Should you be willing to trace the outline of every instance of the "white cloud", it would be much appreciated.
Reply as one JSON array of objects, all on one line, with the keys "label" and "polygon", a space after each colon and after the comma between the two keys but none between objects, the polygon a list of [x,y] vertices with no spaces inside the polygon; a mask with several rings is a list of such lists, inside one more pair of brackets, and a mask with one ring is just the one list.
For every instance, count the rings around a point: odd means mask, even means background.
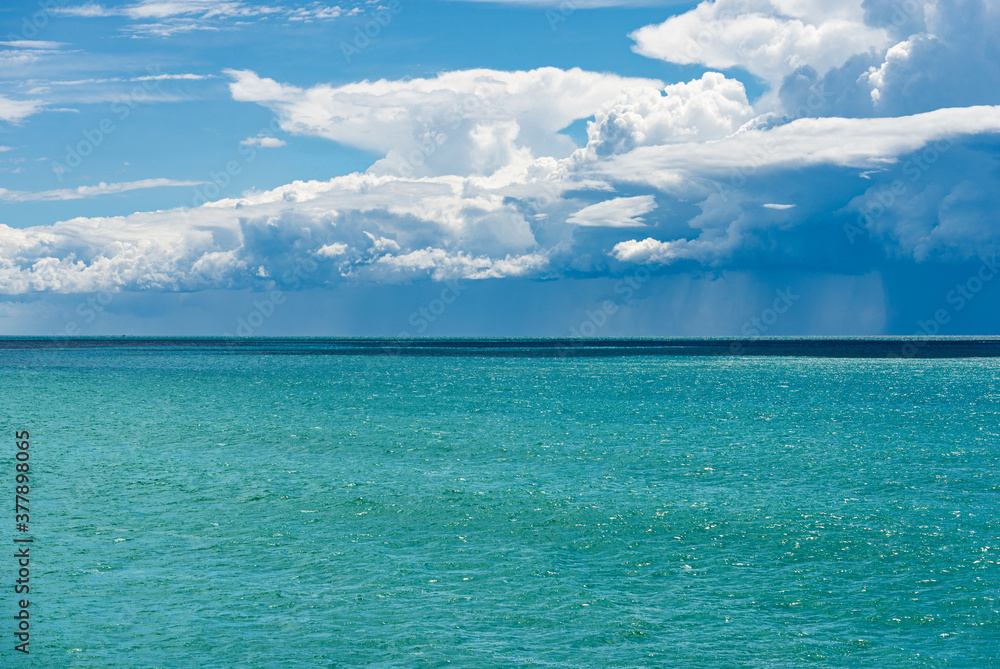
[{"label": "white cloud", "polygon": [[282,129],[293,133],[315,135],[387,156],[374,167],[375,171],[400,174],[490,174],[509,166],[524,166],[540,156],[567,157],[576,147],[570,139],[558,132],[573,121],[593,115],[601,105],[628,88],[639,86],[660,88],[661,82],[588,72],[577,69],[540,68],[536,70],[508,72],[481,69],[441,73],[435,77],[395,81],[366,81],[339,86],[320,85],[307,89],[282,84],[249,71],[226,71],[234,80],[229,87],[235,100],[260,103],[277,113]]},{"label": "white cloud", "polygon": [[47,51],[60,49],[67,44],[61,42],[32,40],[17,40],[13,41],[0,41],[0,45],[9,46],[15,48]]},{"label": "white cloud", "polygon": [[1000,103],[1000,60],[995,52],[996,36],[1000,30],[1000,4],[987,0],[967,0],[960,3],[946,2],[924,3],[925,30],[910,35],[887,50],[882,63],[872,67],[858,81],[868,85],[875,110],[879,113],[894,115],[943,107]]},{"label": "white cloud", "polygon": [[140,0],[140,2],[127,6],[122,10],[124,14],[133,19],[159,19],[196,14],[206,18],[220,16],[245,16],[260,13],[259,10],[242,2],[231,2],[212,0]]},{"label": "white cloud", "polygon": [[[641,147],[606,160],[538,159],[517,178],[506,180],[457,175],[405,178],[384,174],[352,174],[325,181],[301,181],[188,209],[134,214],[126,217],[82,218],[19,230],[0,227],[0,286],[4,292],[128,290],[191,290],[272,285],[306,259],[318,265],[308,279],[310,286],[330,286],[345,282],[399,283],[417,279],[555,277],[567,272],[601,271],[600,259],[666,266],[684,259],[712,265],[725,262],[759,234],[754,226],[780,225],[760,207],[772,209],[782,200],[752,193],[705,194],[706,180],[726,180],[726,169],[769,166],[794,172],[805,165],[884,165],[938,137],[1000,130],[1000,110],[993,108],[943,111],[897,119],[807,119],[766,131],[750,130],[719,141]],[[877,234],[931,249],[981,238],[985,223],[962,212],[961,204],[978,192],[966,184],[949,194],[942,211],[950,212],[938,228],[894,228],[888,225]],[[675,193],[617,197],[607,183],[657,180],[662,170],[680,171]],[[675,196],[695,201],[703,213],[688,221],[688,229],[642,219],[658,205],[669,211]],[[601,247],[575,247],[574,230],[579,226],[602,226]],[[643,236],[631,239],[607,237],[630,225],[646,224]],[[65,189],[34,196],[52,198],[96,194]],[[574,200],[574,192],[586,191],[590,203]],[[110,193],[125,186],[111,184],[96,189]],[[807,184],[797,185],[799,196],[808,197]],[[695,230],[695,239],[671,239]],[[592,198],[603,193],[607,200],[594,203]],[[577,264],[588,253],[592,264]]]},{"label": "white cloud", "polygon": [[[338,18],[345,14],[344,9],[339,6],[326,6],[319,4],[315,4],[312,6],[292,9],[288,14],[286,18],[291,21],[302,21],[329,20]],[[357,13],[356,9],[345,13],[350,14]]]},{"label": "white cloud", "polygon": [[1000,106],[946,109],[898,118],[847,119],[841,118],[800,119],[766,131],[750,130],[716,142],[674,144],[640,148],[591,166],[595,173],[614,180],[670,187],[685,183],[682,175],[697,174],[722,176],[748,174],[773,166],[800,167],[823,164],[862,168],[872,168],[894,163],[900,155],[912,152],[934,141],[956,136],[1000,132]]},{"label": "white cloud", "polygon": [[685,240],[662,242],[649,237],[641,241],[633,240],[621,242],[615,245],[612,254],[615,258],[621,261],[645,264],[656,263],[665,264],[681,257],[682,253],[679,249],[683,246]]},{"label": "white cloud", "polygon": [[203,75],[188,73],[184,73],[182,74],[169,74],[147,75],[132,78],[129,80],[135,82],[142,81],[184,80],[202,80],[214,78],[214,75]]},{"label": "white cloud", "polygon": [[101,182],[99,185],[34,192],[16,191],[0,188],[0,200],[17,202],[40,201],[60,201],[81,199],[110,194],[115,194],[135,190],[162,187],[193,187],[206,183],[202,181],[189,181],[158,178],[128,182],[110,183]]},{"label": "white cloud", "polygon": [[[768,196],[743,187],[753,177],[755,189],[786,180],[796,180],[795,193],[816,189],[819,200],[826,197],[823,179],[794,178],[815,166],[837,166],[859,169],[893,170],[897,177],[882,178],[865,193],[852,198],[844,211],[861,213],[857,222],[851,220],[850,242],[861,234],[880,241],[891,255],[905,255],[918,262],[972,258],[979,248],[996,240],[995,223],[987,212],[996,211],[995,182],[989,175],[996,169],[989,161],[968,167],[977,177],[942,189],[942,174],[924,176],[931,169],[950,175],[957,165],[968,164],[952,147],[964,138],[1000,133],[1000,106],[940,110],[898,118],[854,119],[802,119],[773,129],[747,131],[717,142],[640,148],[600,163],[592,163],[587,173],[601,175],[613,183],[625,182],[656,186],[681,199],[701,198],[701,213],[688,221],[690,227],[701,232],[693,239],[633,239],[616,243],[610,255],[622,262],[665,265],[686,259],[712,265],[728,261],[758,244],[774,245],[767,235],[799,225],[810,217],[809,210],[795,216],[762,216],[759,208],[786,212],[800,206],[759,199]],[[809,234],[787,247],[792,258],[821,250],[804,251]],[[955,151],[955,163],[937,165],[943,153]],[[770,263],[780,263],[772,247],[768,252]],[[824,218],[837,217],[837,212],[824,211]],[[673,171],[673,180],[665,179],[664,172]]]},{"label": "white cloud", "polygon": [[198,31],[217,31],[222,30],[220,26],[193,19],[181,18],[163,20],[157,23],[137,24],[124,28],[136,38],[153,37],[165,38],[170,36]]},{"label": "white cloud", "polygon": [[880,89],[885,83],[887,72],[895,65],[906,62],[911,56],[913,49],[913,42],[906,40],[891,47],[886,53],[885,60],[879,68],[873,68],[869,71],[868,78],[868,82],[871,88],[871,97],[874,104],[878,104],[881,97],[881,93]]},{"label": "white cloud", "polygon": [[43,103],[39,100],[14,100],[0,95],[0,121],[5,121],[11,123],[16,123],[33,114],[41,110]]},{"label": "white cloud", "polygon": [[[78,218],[51,225],[19,229],[0,227],[0,291],[11,294],[39,291],[71,292],[107,289],[170,290],[255,286],[264,280],[280,280],[295,263],[312,258],[322,266],[311,279],[319,286],[344,281],[402,282],[421,277],[478,279],[538,274],[548,267],[548,251],[539,248],[526,222],[500,192],[490,191],[471,179],[446,178],[413,180],[355,174],[323,182],[296,182],[280,188],[190,209],[140,213],[124,217]],[[30,195],[36,199],[52,199],[126,190],[130,185],[107,184],[85,193],[69,189]],[[23,194],[4,191],[0,197],[23,200]]]},{"label": "white cloud", "polygon": [[6,49],[0,51],[0,66],[6,71],[11,71],[19,67],[25,67],[33,64],[40,60],[41,56],[47,54],[48,52],[26,49]]},{"label": "white cloud", "polygon": [[630,88],[611,101],[601,106],[588,126],[588,149],[600,155],[626,152],[638,146],[720,139],[733,133],[754,116],[742,83],[718,73],[704,73],[701,79],[666,86],[662,94],[654,88]]},{"label": "white cloud", "polygon": [[616,198],[591,205],[580,210],[570,216],[566,222],[587,227],[640,227],[646,224],[642,216],[656,208],[655,196],[646,195],[633,197]]},{"label": "white cloud", "polygon": [[[322,137],[380,155],[370,171],[323,181],[301,181],[192,208],[119,217],[81,218],[19,230],[0,228],[0,287],[9,292],[115,289],[184,290],[270,285],[305,258],[319,266],[307,279],[312,287],[349,282],[403,283],[417,279],[540,277],[604,271],[612,261],[666,265],[686,259],[716,265],[763,238],[764,252],[775,254],[782,240],[769,239],[813,219],[810,194],[825,194],[825,184],[800,183],[781,190],[768,174],[797,174],[821,165],[877,172],[940,138],[1000,132],[1000,107],[982,106],[879,119],[817,118],[787,122],[777,114],[756,116],[741,83],[712,71],[693,81],[665,86],[659,81],[548,67],[529,71],[466,70],[413,79],[296,87],[244,71],[228,71],[233,99],[259,104],[273,111],[285,132]],[[692,27],[700,59],[720,63],[744,54],[750,70],[774,83],[793,67],[835,68],[856,48],[868,49],[881,33],[871,27],[848,34],[864,20],[860,3],[823,3],[816,0],[719,0],[647,31],[638,45],[679,50],[686,43],[663,44],[663,25],[677,36]],[[962,183],[940,197],[938,225],[885,220],[870,233],[913,250],[917,260],[930,258],[943,246],[978,242],[990,229],[961,207],[967,201],[990,201],[981,184]],[[216,29],[219,17],[237,17],[241,3],[191,2],[135,3],[129,17],[163,29]],[[197,184],[162,180],[30,193],[0,190],[0,199],[14,201],[71,199],[146,187]],[[580,150],[560,130],[592,115],[587,146]],[[892,83],[894,63],[870,73],[880,91]],[[260,134],[242,141],[245,146],[281,146],[284,140]],[[718,42],[699,40],[698,26],[721,30]],[[756,176],[764,188],[741,190],[735,179]],[[196,79],[203,75],[151,75],[148,79]],[[732,45],[731,26],[744,43]]]},{"label": "white cloud", "polygon": [[809,66],[822,73],[844,64],[854,54],[884,49],[892,43],[886,30],[865,25],[860,2],[822,3],[811,0],[777,0],[773,1],[716,0],[702,2],[696,8],[658,24],[643,27],[631,34],[636,52],[649,57],[682,64],[697,64],[720,69],[740,67],[768,82],[776,88],[784,77],[800,67]]},{"label": "white cloud", "polygon": [[459,1],[480,3],[499,4],[506,4],[557,8],[568,13],[580,9],[588,9],[608,7],[666,7],[690,4],[690,0],[459,0]]},{"label": "white cloud", "polygon": [[112,16],[119,15],[118,11],[106,8],[102,5],[95,3],[88,3],[83,5],[64,7],[56,7],[51,10],[54,14],[59,15],[92,18]]},{"label": "white cloud", "polygon": [[364,235],[372,242],[368,252],[372,254],[379,255],[385,253],[393,253],[401,251],[401,245],[395,240],[384,236],[377,236],[368,231],[364,231]]},{"label": "white cloud", "polygon": [[389,254],[379,257],[375,263],[365,268],[363,274],[367,278],[380,279],[388,276],[408,278],[429,275],[433,280],[440,281],[459,279],[478,280],[496,278],[518,277],[536,273],[547,266],[547,259],[544,254],[508,255],[503,258],[491,258],[487,256],[472,256],[463,252],[451,252],[445,249],[428,247],[400,255]]},{"label": "white cloud", "polygon": [[728,259],[734,251],[738,249],[744,238],[744,233],[739,224],[734,223],[724,230],[707,230],[697,239],[681,239],[666,241],[649,238],[639,241],[635,239],[621,242],[615,245],[609,255],[622,262],[651,265],[668,265],[681,260],[693,260],[709,265]]},{"label": "white cloud", "polygon": [[1000,30],[1000,4],[989,0],[863,0],[821,3],[815,0],[720,0],[702,3],[689,12],[634,32],[635,50],[652,57],[719,68],[742,68],[765,80],[771,89],[754,103],[758,111],[779,111],[792,117],[814,116],[899,116],[948,107],[1000,104],[1000,61],[994,52],[995,36]]},{"label": "white cloud", "polygon": [[346,243],[334,243],[332,244],[328,244],[321,247],[316,251],[316,255],[323,257],[335,257],[345,255],[349,247]]},{"label": "white cloud", "polygon": [[222,269],[229,275],[236,270],[237,261],[214,241],[216,235],[225,232],[205,219],[197,227],[178,224],[184,217],[175,215],[172,225],[164,215],[153,213],[111,218],[90,219],[78,218],[48,226],[18,229],[0,225],[0,291],[9,295],[41,291],[62,292],[89,292],[127,287],[137,289],[170,290],[222,280],[210,273]]},{"label": "white cloud", "polygon": [[242,140],[239,144],[246,146],[257,146],[263,148],[278,148],[286,145],[286,141],[269,136],[255,136]]},{"label": "white cloud", "polygon": [[352,9],[346,12],[340,7],[315,2],[308,6],[300,7],[277,4],[261,4],[239,0],[142,0],[120,7],[110,7],[94,3],[67,7],[53,8],[54,14],[86,18],[122,16],[134,21],[123,29],[134,37],[169,37],[173,35],[196,31],[217,31],[235,26],[237,22],[242,22],[270,17],[277,17],[292,21],[326,21],[355,13]]}]

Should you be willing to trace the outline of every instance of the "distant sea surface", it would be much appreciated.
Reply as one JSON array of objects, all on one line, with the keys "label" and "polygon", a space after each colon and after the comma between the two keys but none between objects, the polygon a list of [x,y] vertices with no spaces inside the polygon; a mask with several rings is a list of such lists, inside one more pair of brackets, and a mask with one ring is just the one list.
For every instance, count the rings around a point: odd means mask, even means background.
[{"label": "distant sea surface", "polygon": [[[0,342],[0,494],[6,499],[0,569],[0,666],[7,667],[479,667],[1000,667],[1000,340],[745,340],[704,340],[603,340],[608,346],[569,340],[48,339],[2,338]],[[31,537],[31,655],[15,653],[14,539]],[[14,532],[15,430],[31,432],[30,534]]]}]

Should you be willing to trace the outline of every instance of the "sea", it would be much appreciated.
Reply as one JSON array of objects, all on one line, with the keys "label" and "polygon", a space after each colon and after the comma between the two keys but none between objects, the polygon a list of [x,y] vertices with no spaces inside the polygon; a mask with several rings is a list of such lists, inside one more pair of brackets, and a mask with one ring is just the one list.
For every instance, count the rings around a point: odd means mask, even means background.
[{"label": "sea", "polygon": [[684,340],[52,338],[0,338],[0,541],[0,666],[161,668],[250,667],[1000,667],[1000,339],[688,339]]}]

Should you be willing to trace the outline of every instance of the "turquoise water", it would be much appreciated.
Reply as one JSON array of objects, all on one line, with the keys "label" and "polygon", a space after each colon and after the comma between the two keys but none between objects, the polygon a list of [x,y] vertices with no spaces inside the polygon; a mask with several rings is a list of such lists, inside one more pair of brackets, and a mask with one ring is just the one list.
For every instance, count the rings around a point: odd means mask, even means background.
[{"label": "turquoise water", "polygon": [[[82,349],[62,351],[0,351],[0,422],[7,435],[0,478],[13,488],[13,431],[31,430],[32,483],[31,656],[13,652],[15,559],[0,557],[1,667],[302,667],[325,666],[597,667],[856,666],[891,667],[1000,666],[1000,358],[925,360],[695,357],[523,358],[231,355],[198,350],[153,353]],[[13,546],[13,509],[1,520],[8,547]]]}]

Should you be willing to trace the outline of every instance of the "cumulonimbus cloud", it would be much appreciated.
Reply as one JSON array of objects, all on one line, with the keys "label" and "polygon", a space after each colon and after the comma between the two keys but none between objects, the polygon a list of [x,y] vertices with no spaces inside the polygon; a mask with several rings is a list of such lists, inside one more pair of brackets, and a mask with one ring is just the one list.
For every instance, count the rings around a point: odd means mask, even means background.
[{"label": "cumulonimbus cloud", "polygon": [[[903,85],[941,44],[961,54],[957,27],[924,11],[896,22],[884,1],[832,3],[815,0],[715,0],[633,33],[637,51],[652,57],[718,69],[739,68],[764,80],[771,92],[753,102],[738,79],[715,71],[680,83],[553,67],[525,71],[461,70],[410,79],[295,86],[246,70],[227,70],[232,98],[270,109],[286,134],[316,136],[371,152],[377,157],[367,173],[290,184],[188,208],[120,217],[81,218],[20,230],[0,227],[0,289],[4,292],[118,290],[188,290],[277,284],[300,262],[316,264],[307,281],[316,287],[356,281],[405,282],[420,279],[535,277],[612,272],[637,263],[664,267],[688,260],[720,268],[755,247],[777,264],[775,236],[788,241],[789,257],[808,265],[813,256],[801,230],[836,216],[867,216],[861,227],[866,240],[919,262],[964,253],[996,233],[982,212],[997,184],[986,158],[976,175],[966,174],[942,188],[898,189],[892,181],[918,175],[915,184],[943,183],[952,158],[927,159],[947,141],[956,162],[973,140],[1000,132],[1000,106],[967,104],[876,119],[827,114],[843,96],[861,91],[872,111],[905,110]],[[244,3],[207,4],[193,0],[174,5],[143,2],[126,5],[133,21],[204,23],[213,11],[236,17]],[[37,193],[5,191],[0,197],[20,201],[90,196],[128,186],[112,184]],[[790,114],[778,102],[821,97],[802,114]],[[885,187],[895,200],[894,211],[873,215],[870,200],[885,200]],[[579,147],[564,129],[587,119],[587,138]],[[276,145],[283,140],[246,132],[248,146]],[[830,173],[844,179],[835,198],[828,194]],[[812,209],[814,199],[828,207],[822,217]]]},{"label": "cumulonimbus cloud", "polygon": [[320,85],[305,89],[264,78],[251,71],[226,71],[234,80],[229,86],[235,100],[259,103],[276,113],[285,132],[318,136],[385,156],[374,169],[404,175],[491,174],[514,163],[524,164],[538,157],[564,158],[577,148],[570,138],[558,132],[574,121],[592,116],[600,106],[626,90],[634,87],[663,88],[660,81],[548,67],[527,71],[468,70],[442,73],[434,77],[392,81],[366,81],[339,86]]}]

